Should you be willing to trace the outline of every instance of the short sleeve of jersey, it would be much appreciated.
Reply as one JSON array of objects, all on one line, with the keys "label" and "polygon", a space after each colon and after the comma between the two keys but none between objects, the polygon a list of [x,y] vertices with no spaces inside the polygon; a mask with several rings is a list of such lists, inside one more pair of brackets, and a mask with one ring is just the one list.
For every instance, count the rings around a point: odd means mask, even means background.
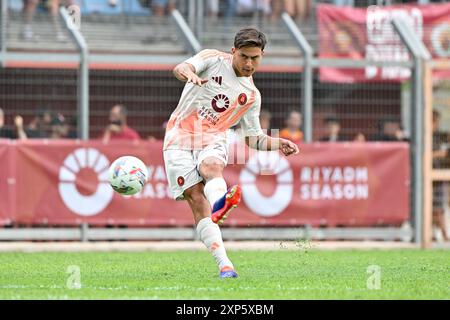
[{"label": "short sleeve of jersey", "polygon": [[258,92],[254,103],[241,119],[240,121],[244,136],[258,136],[264,133],[263,132],[260,123],[259,114],[260,116],[261,102],[261,98],[259,92]]},{"label": "short sleeve of jersey", "polygon": [[196,75],[200,74],[206,70],[207,70],[209,66],[216,62],[218,58],[220,53],[218,50],[206,49],[201,51],[192,57],[186,60],[185,59],[185,63],[188,63],[194,66]]}]

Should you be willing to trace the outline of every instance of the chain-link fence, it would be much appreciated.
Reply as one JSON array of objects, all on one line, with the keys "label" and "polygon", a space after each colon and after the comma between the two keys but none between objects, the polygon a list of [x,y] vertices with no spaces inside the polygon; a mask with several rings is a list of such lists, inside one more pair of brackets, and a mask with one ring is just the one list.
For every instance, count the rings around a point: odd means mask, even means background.
[{"label": "chain-link fence", "polygon": [[387,83],[383,82],[373,83],[362,83],[352,84],[323,82],[316,78],[313,101],[314,109],[314,140],[327,141],[390,141],[395,140],[395,129],[400,129],[402,121],[402,107],[405,103],[402,93],[404,86],[400,83]]},{"label": "chain-link fence", "polygon": [[[17,137],[17,116],[21,116],[23,120],[23,128],[26,134],[30,138],[64,138],[61,134],[69,136],[76,136],[77,102],[77,74],[75,69],[47,69],[25,68],[0,68],[0,108],[3,109],[5,116],[5,128],[14,132],[14,136]],[[58,127],[63,124],[66,126],[63,133],[58,133]]]},{"label": "chain-link fence", "polygon": [[[129,126],[137,130],[142,139],[154,138],[162,139],[164,135],[165,123],[176,106],[184,84],[173,77],[171,69],[162,70],[110,70],[95,69],[90,71],[89,86],[90,125],[89,129],[90,137],[94,139],[101,137],[103,131],[109,122],[109,114],[112,107],[118,104],[126,105],[128,112],[127,120]],[[47,110],[55,115],[62,114],[75,130],[77,117],[77,73],[75,69],[0,68],[0,81],[1,94],[0,106],[6,113],[6,127],[13,129],[14,117],[20,114],[24,119],[25,127],[33,122],[34,118]],[[286,117],[291,110],[300,110],[301,98],[301,73],[292,72],[261,72],[255,75],[255,83],[262,93],[262,108],[270,119],[270,124],[266,129],[282,129],[285,125]]]}]

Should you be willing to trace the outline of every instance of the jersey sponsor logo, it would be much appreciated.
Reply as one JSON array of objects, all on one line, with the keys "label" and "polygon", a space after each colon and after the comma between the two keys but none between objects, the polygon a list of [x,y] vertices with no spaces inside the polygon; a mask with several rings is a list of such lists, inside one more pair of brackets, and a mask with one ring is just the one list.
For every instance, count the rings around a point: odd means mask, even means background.
[{"label": "jersey sponsor logo", "polygon": [[212,99],[211,104],[212,107],[215,111],[220,113],[223,112],[229,107],[230,103],[229,98],[223,94],[218,94]]},{"label": "jersey sponsor logo", "polygon": [[184,177],[180,176],[177,178],[177,182],[180,187],[183,186],[185,181]]},{"label": "jersey sponsor logo", "polygon": [[220,85],[222,84],[222,76],[216,76],[211,78],[213,79],[213,80]]},{"label": "jersey sponsor logo", "polygon": [[207,120],[214,125],[216,125],[217,124],[219,120],[219,116],[216,113],[209,109],[204,106],[203,105],[199,111],[198,110],[198,114],[202,119],[206,119]]},{"label": "jersey sponsor logo", "polygon": [[245,93],[241,93],[238,97],[238,101],[240,105],[245,105],[248,99],[246,94]]}]

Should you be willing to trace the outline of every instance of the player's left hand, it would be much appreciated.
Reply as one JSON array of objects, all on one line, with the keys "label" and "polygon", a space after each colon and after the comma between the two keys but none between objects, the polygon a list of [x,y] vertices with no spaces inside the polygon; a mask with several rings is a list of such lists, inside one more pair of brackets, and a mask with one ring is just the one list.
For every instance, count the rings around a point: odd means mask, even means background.
[{"label": "player's left hand", "polygon": [[289,140],[280,138],[279,147],[279,148],[285,156],[288,156],[293,154],[297,154],[299,153],[299,149],[297,145],[291,141]]}]

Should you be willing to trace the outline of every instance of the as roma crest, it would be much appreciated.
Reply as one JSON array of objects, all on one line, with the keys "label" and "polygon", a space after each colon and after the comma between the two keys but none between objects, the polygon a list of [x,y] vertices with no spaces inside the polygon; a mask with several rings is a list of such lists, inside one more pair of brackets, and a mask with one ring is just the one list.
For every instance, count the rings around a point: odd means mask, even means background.
[{"label": "as roma crest", "polygon": [[241,93],[238,97],[238,101],[240,105],[245,105],[247,102],[247,95],[245,93]]}]

